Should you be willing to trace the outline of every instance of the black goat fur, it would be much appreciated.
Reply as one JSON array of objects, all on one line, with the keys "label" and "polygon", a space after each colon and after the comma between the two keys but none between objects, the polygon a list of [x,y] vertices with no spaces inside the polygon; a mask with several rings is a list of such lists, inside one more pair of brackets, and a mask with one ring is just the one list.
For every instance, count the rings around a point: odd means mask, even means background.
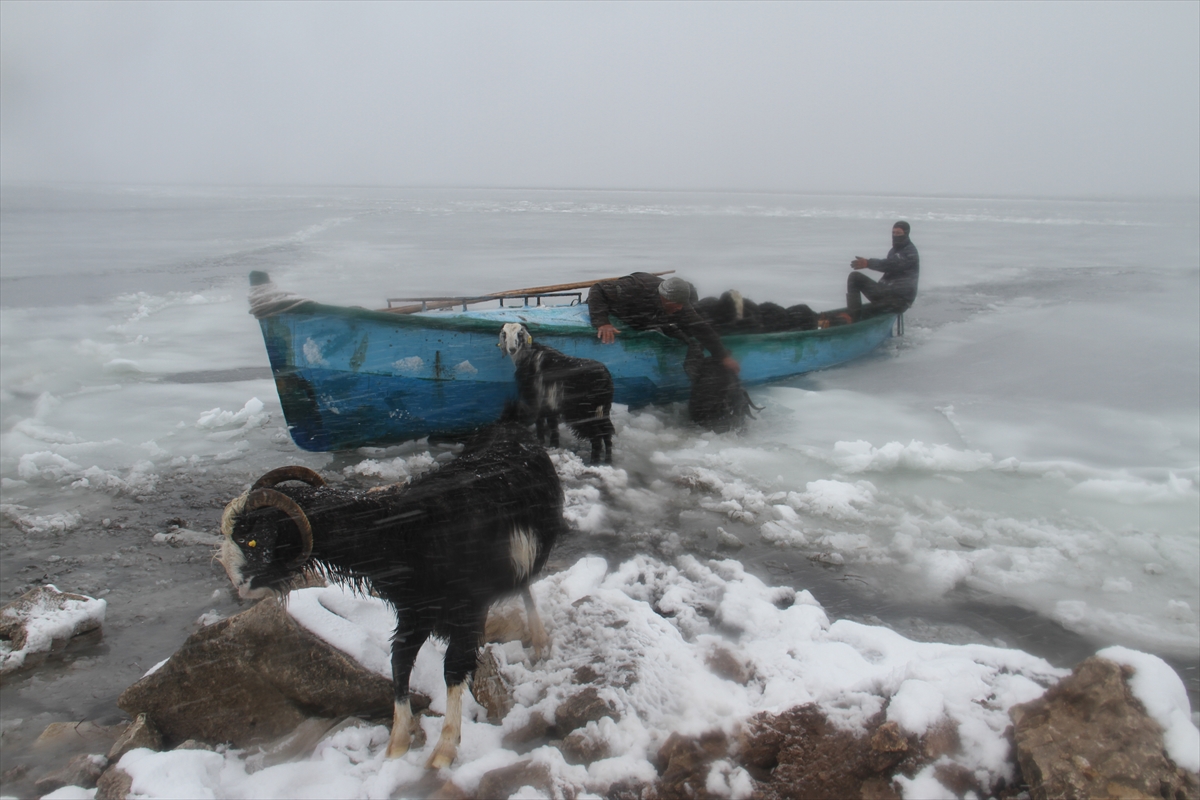
[{"label": "black goat fur", "polygon": [[704,357],[698,345],[691,345],[684,366],[691,383],[688,405],[689,417],[700,427],[720,433],[742,428],[747,418],[753,418],[753,410],[761,410],[761,407],[755,406],[735,373],[726,368],[720,359],[713,357]]},{"label": "black goat fur", "polygon": [[811,330],[817,328],[817,315],[808,305],[800,304],[785,308],[771,302],[757,303],[728,290],[718,298],[706,297],[694,305],[697,311],[719,334],[726,335],[745,333],[770,333],[788,331]]},{"label": "black goat fur", "polygon": [[297,525],[283,512],[269,507],[233,515],[229,536],[247,560],[241,570],[251,589],[284,590],[305,565],[361,591],[373,590],[396,610],[398,622],[391,645],[396,703],[407,701],[409,677],[418,651],[431,634],[449,641],[444,666],[447,686],[460,684],[474,671],[489,606],[498,599],[524,590],[544,566],[557,538],[565,531],[562,487],[550,459],[525,425],[516,420],[513,406],[501,421],[478,432],[456,459],[410,483],[367,492],[326,486],[280,485],[275,489],[295,501],[303,510],[313,529],[310,563],[288,567],[303,550]]}]

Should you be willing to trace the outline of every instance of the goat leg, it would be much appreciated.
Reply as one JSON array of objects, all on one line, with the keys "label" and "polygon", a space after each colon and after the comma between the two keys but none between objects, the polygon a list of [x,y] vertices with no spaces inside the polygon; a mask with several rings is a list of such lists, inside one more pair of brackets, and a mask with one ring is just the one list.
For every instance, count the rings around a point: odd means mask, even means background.
[{"label": "goat leg", "polygon": [[547,654],[549,642],[548,636],[538,613],[530,588],[526,586],[521,589],[528,621],[527,626],[528,627],[536,661],[542,660]]},{"label": "goat leg", "polygon": [[411,745],[413,720],[409,698],[406,696],[403,701],[395,701],[392,727],[386,754],[386,758],[390,759],[399,758],[407,753]]},{"label": "goat leg", "polygon": [[447,686],[447,698],[446,711],[439,739],[426,765],[428,769],[441,769],[449,766],[454,761],[461,738],[462,718],[462,696],[467,687],[465,678],[462,682]]},{"label": "goat leg", "polygon": [[425,627],[404,630],[398,625],[392,642],[392,659],[393,685],[395,694],[393,724],[386,755],[389,759],[398,758],[407,753],[411,745],[413,726],[413,716],[411,710],[409,683],[411,674],[417,655],[429,634],[431,628]]},{"label": "goat leg", "polygon": [[448,632],[447,650],[444,657],[443,670],[447,693],[446,711],[440,736],[426,765],[430,769],[439,769],[449,766],[455,759],[462,729],[462,697],[467,688],[467,681],[477,667],[479,646],[485,629],[488,610],[487,605],[473,612],[473,617],[468,624],[455,625]]}]

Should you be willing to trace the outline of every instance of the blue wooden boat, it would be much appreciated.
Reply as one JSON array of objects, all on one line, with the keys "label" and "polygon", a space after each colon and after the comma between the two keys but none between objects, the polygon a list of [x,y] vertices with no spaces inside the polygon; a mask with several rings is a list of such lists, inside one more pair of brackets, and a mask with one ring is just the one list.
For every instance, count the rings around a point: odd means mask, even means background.
[{"label": "blue wooden boat", "polygon": [[[392,444],[428,436],[453,438],[494,420],[507,399],[515,395],[514,367],[497,346],[499,329],[505,322],[523,322],[537,340],[570,355],[605,362],[614,379],[615,401],[633,408],[686,400],[690,384],[683,370],[685,345],[658,332],[623,329],[613,345],[602,345],[589,324],[586,305],[527,305],[480,310],[466,309],[477,298],[455,301],[456,309],[403,313],[319,304],[279,291],[264,273],[251,273],[251,308],[260,323],[281,404],[293,441],[307,451],[331,451]],[[722,336],[722,340],[741,365],[741,380],[745,386],[760,385],[840,364],[867,354],[891,336],[896,316],[891,313],[848,325],[818,330]]]}]

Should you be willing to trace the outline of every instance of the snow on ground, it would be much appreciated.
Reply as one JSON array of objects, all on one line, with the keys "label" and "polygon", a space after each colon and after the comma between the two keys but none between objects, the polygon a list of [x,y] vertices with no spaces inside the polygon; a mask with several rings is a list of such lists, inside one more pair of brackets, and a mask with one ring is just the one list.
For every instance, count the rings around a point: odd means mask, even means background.
[{"label": "snow on ground", "polygon": [[[653,756],[672,731],[691,736],[716,729],[731,733],[757,712],[778,713],[798,704],[815,703],[840,727],[857,731],[878,712],[917,735],[945,719],[957,726],[963,747],[953,760],[989,779],[1008,775],[1008,709],[1035,698],[1066,672],[1022,651],[994,647],[913,642],[888,629],[829,619],[809,592],[765,585],[732,560],[703,561],[685,555],[674,565],[642,556],[614,566],[590,556],[534,584],[534,593],[553,640],[550,655],[539,664],[517,643],[491,646],[514,693],[515,706],[499,726],[487,724],[485,711],[468,698],[459,759],[441,775],[471,793],[485,773],[528,757],[548,767],[558,790],[570,789],[582,796],[599,796],[617,779],[654,780]],[[140,797],[398,797],[425,777],[424,762],[441,726],[439,717],[422,717],[428,744],[395,761],[384,760],[388,727],[368,724],[343,728],[321,742],[307,759],[258,769],[245,751],[130,752],[120,764],[133,778],[133,791]],[[388,675],[387,651],[394,616],[380,601],[334,586],[294,591],[288,609],[299,622],[380,674]],[[585,665],[599,677],[594,682],[616,714],[586,727],[585,736],[615,755],[585,766],[569,765],[558,750],[546,744],[523,756],[502,746],[505,735],[521,729],[536,713],[552,721],[555,709],[577,686],[571,678]],[[1196,731],[1186,716],[1187,702],[1176,674],[1155,656],[1117,649],[1105,655],[1135,666],[1148,680],[1143,702],[1171,718],[1169,746],[1186,746]],[[442,645],[429,641],[420,654],[412,687],[432,697],[434,712],[445,710],[445,690],[441,677]],[[707,665],[708,656],[720,647],[734,653],[752,676],[745,685],[718,676]],[[903,785],[907,798],[947,792],[924,773]],[[737,767],[719,777],[730,796],[743,796],[749,782]]]},{"label": "snow on ground", "polygon": [[[440,776],[470,793],[486,772],[529,758],[549,768],[558,793],[569,789],[580,797],[601,796],[615,780],[654,780],[653,756],[673,731],[690,736],[717,729],[730,733],[758,712],[778,713],[799,704],[816,703],[836,725],[855,732],[880,711],[907,731],[921,735],[943,720],[956,725],[963,747],[951,759],[989,781],[1009,775],[1008,710],[1037,697],[1067,672],[1022,651],[984,646],[913,642],[889,629],[830,619],[809,592],[766,585],[733,560],[703,560],[683,555],[674,565],[642,556],[614,566],[590,556],[534,584],[534,594],[553,640],[548,658],[536,664],[518,642],[491,646],[503,676],[514,689],[514,707],[499,726],[488,723],[483,709],[467,698],[459,759]],[[303,760],[258,769],[252,753],[238,750],[154,752],[136,749],[119,764],[133,777],[133,793],[143,798],[216,797],[377,798],[399,796],[425,779],[425,761],[440,729],[440,717],[421,717],[427,744],[398,760],[386,761],[387,726],[363,724],[339,728]],[[394,616],[382,601],[332,586],[293,591],[287,608],[300,623],[379,674],[389,676],[388,649]],[[616,713],[584,728],[585,737],[614,755],[585,766],[569,765],[557,749],[545,744],[524,755],[503,746],[504,737],[524,727],[535,714],[553,721],[556,707],[580,687],[572,679],[583,666],[597,676],[592,682]],[[1167,731],[1167,751],[1184,766],[1194,761],[1200,734],[1189,719],[1186,696],[1177,675],[1156,656],[1114,647],[1099,654],[1134,667],[1133,690]],[[446,710],[440,660],[445,646],[431,640],[421,651],[412,680],[413,688],[433,698],[432,711]],[[745,685],[718,676],[706,663],[719,648],[733,653],[751,675]],[[928,771],[901,782],[905,797],[953,796]],[[751,782],[740,768],[731,767],[712,779],[728,797],[746,797]],[[58,798],[88,796],[61,789]]]},{"label": "snow on ground", "polygon": [[[63,593],[52,585],[46,585],[40,589],[26,602],[24,598],[5,608],[3,621],[6,637],[0,640],[0,674],[20,669],[31,656],[42,655],[63,644],[79,633],[100,627],[104,621],[107,605],[105,600]],[[25,639],[16,646],[18,640],[8,638],[14,631],[10,627],[22,629]]]}]

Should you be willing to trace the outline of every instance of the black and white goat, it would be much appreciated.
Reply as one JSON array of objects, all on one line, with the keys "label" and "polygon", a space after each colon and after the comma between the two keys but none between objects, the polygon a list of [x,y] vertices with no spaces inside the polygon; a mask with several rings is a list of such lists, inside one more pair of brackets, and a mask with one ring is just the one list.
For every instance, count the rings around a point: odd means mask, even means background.
[{"label": "black and white goat", "polygon": [[611,463],[614,428],[610,416],[613,397],[613,381],[608,369],[598,361],[573,357],[534,341],[528,330],[521,323],[506,323],[501,330],[498,344],[515,364],[519,396],[526,412],[534,417],[539,442],[545,442],[545,432],[548,425],[551,446],[559,445],[558,428],[560,417],[578,437],[589,440],[591,444],[591,463],[599,463],[603,445],[604,463]]},{"label": "black and white goat", "polygon": [[[475,667],[489,607],[497,599],[520,591],[524,596],[535,653],[540,659],[548,642],[527,585],[545,564],[553,544],[564,529],[562,487],[550,459],[525,426],[515,419],[515,405],[502,420],[479,433],[455,460],[409,483],[366,492],[330,487],[315,472],[302,467],[284,467],[268,473],[226,507],[221,524],[225,539],[218,557],[241,598],[253,599],[284,591],[306,566],[362,590],[373,589],[396,610],[398,624],[391,641],[395,707],[387,757],[401,757],[410,747],[413,721],[409,697],[409,679],[418,651],[431,634],[448,640],[444,664],[447,704],[442,732],[426,766],[439,769],[453,762],[461,736],[462,694]],[[293,479],[306,482],[305,486],[280,486]]]}]

